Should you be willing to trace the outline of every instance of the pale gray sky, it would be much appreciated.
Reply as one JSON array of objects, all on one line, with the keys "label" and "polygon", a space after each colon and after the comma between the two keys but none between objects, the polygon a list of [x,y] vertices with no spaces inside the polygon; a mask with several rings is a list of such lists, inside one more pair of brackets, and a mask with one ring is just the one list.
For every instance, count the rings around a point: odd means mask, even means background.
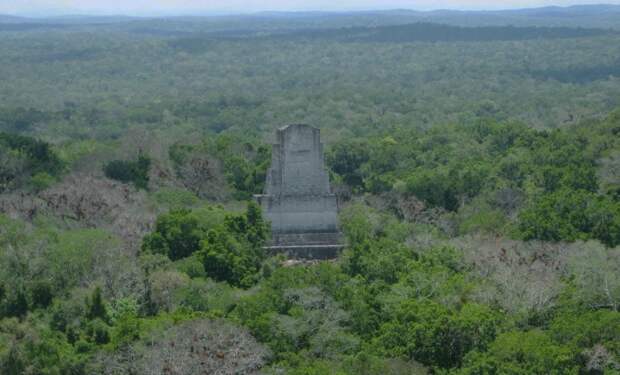
[{"label": "pale gray sky", "polygon": [[322,10],[326,11],[353,10],[392,9],[396,8],[422,10],[437,9],[500,9],[534,7],[553,5],[565,6],[579,4],[613,3],[620,4],[620,0],[555,0],[403,0],[0,0],[0,13],[16,14],[33,13],[42,14],[46,12],[63,13],[153,14],[162,13],[187,14],[199,12],[251,12],[271,10],[287,11]]}]

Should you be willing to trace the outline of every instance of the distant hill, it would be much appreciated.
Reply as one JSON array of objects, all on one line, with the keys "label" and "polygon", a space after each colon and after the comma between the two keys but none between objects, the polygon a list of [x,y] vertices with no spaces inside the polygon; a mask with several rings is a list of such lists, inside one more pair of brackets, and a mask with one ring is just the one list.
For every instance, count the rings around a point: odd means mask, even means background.
[{"label": "distant hill", "polygon": [[590,37],[614,34],[618,34],[618,32],[602,29],[593,29],[558,27],[525,27],[503,26],[464,27],[430,23],[417,23],[413,24],[371,27],[358,27],[321,30],[302,30],[271,36],[276,38],[287,39],[327,39],[345,42],[413,42],[417,41],[432,42],[447,42],[474,41],[478,42],[526,40],[539,39],[560,39]]},{"label": "distant hill", "polygon": [[82,15],[76,14],[78,15],[68,15],[58,16],[46,18],[44,20],[52,23],[71,24],[105,24],[118,23],[129,22],[139,20],[144,20],[149,18],[141,17],[136,17],[121,15],[100,16]]},{"label": "distant hill", "polygon": [[134,17],[121,15],[105,16],[77,15],[68,15],[44,17],[24,17],[9,15],[0,15],[0,23],[8,23],[15,24],[19,23],[36,24],[79,24],[83,25],[96,24],[102,24],[119,23],[149,19],[144,17]]},{"label": "distant hill", "polygon": [[523,9],[500,11],[495,13],[519,14],[533,16],[560,16],[564,17],[569,16],[583,16],[600,15],[612,13],[620,14],[620,5],[604,4],[598,5],[578,5],[566,7],[552,6],[539,8]]},{"label": "distant hill", "polygon": [[[620,5],[582,5],[567,7],[549,7],[494,11],[465,11],[449,10],[419,11],[398,9],[348,12],[260,12],[252,14],[226,15],[196,15],[153,17],[136,17],[121,15],[73,15],[42,17],[21,17],[0,15],[0,25],[5,25],[0,30],[25,30],[55,27],[50,25],[72,26],[81,25],[110,26],[116,28],[118,24],[122,30],[159,35],[179,35],[183,33],[202,32],[228,32],[232,30],[269,31],[283,31],[317,29],[337,29],[342,28],[392,26],[420,23],[436,23],[455,26],[474,27],[488,26],[555,27],[614,29],[620,30]],[[15,26],[6,28],[8,24],[30,25],[20,27]]]},{"label": "distant hill", "polygon": [[[235,19],[242,24],[242,29],[301,29],[314,28],[319,29],[345,27],[382,26],[400,25],[424,22],[431,23],[439,23],[458,26],[516,26],[606,28],[620,29],[620,5],[583,5],[566,7],[549,7],[493,11],[469,11],[447,10],[419,11],[400,9],[346,12],[262,12],[246,15],[219,17],[207,17],[216,23],[219,18]],[[169,19],[174,20],[179,18],[172,17]]]},{"label": "distant hill", "polygon": [[[310,42],[323,40],[344,43],[399,43],[422,42],[478,42],[521,41],[541,39],[563,39],[586,38],[614,35],[620,35],[620,31],[604,29],[557,27],[531,27],[497,26],[467,27],[433,23],[426,23],[421,22],[412,24],[366,27],[322,28],[295,30],[276,30],[268,32],[248,29],[223,30],[205,33],[167,34],[167,36],[178,36],[167,43],[173,48],[190,53],[201,53],[213,48],[213,44],[219,41],[233,40],[242,41],[278,40],[287,41],[306,41]],[[534,74],[543,78],[552,78],[560,80],[566,80],[571,71],[541,71]],[[596,77],[605,77],[618,71],[613,67],[605,67],[582,75]],[[149,29],[140,31],[155,34],[155,30]]]},{"label": "distant hill", "polygon": [[620,28],[620,5],[602,4],[604,5],[580,5],[565,7],[552,6],[548,7],[493,11],[436,11],[427,13],[429,20],[469,26],[476,25],[502,25],[535,26],[557,26],[580,27]]},{"label": "distant hill", "polygon": [[109,25],[128,24],[133,21],[140,20],[145,20],[145,18],[122,16],[92,16],[72,15],[48,17],[43,18],[35,17],[23,17],[4,15],[0,15],[0,31],[14,31],[12,32],[24,31],[58,29],[66,29],[68,28]]},{"label": "distant hill", "polygon": [[4,15],[0,14],[0,23],[18,23],[27,21],[27,19],[25,18],[14,16],[8,15]]},{"label": "distant hill", "polygon": [[469,11],[442,9],[427,11],[420,11],[405,9],[371,10],[365,11],[333,12],[322,12],[318,11],[308,12],[259,12],[248,16],[255,16],[279,18],[285,18],[296,17],[300,18],[319,17],[331,17],[347,15],[366,15],[403,16],[429,17],[448,16],[479,15],[508,15],[513,16],[517,15],[530,16],[580,16],[607,15],[611,13],[620,14],[620,5],[608,4],[601,4],[599,5],[577,5],[564,7],[558,6],[552,6],[533,8],[527,8],[503,10],[493,10]]}]

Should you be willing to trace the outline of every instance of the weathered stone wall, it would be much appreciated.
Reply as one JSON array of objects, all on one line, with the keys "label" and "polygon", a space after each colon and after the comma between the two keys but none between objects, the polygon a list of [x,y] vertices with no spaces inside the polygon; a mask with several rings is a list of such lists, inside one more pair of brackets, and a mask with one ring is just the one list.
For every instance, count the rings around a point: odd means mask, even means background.
[{"label": "weathered stone wall", "polygon": [[277,131],[277,142],[274,146],[271,172],[274,172],[272,184],[267,186],[267,194],[273,195],[296,196],[318,196],[330,194],[328,175],[324,168],[323,153],[323,147],[320,141],[320,133],[319,129],[304,125],[290,125]]},{"label": "weathered stone wall", "polygon": [[268,199],[263,199],[262,204],[263,210],[267,218],[271,221],[273,233],[292,233],[337,232],[337,206],[336,197],[332,195],[299,196],[275,196],[267,195]]},{"label": "weathered stone wall", "polygon": [[[337,220],[337,197],[331,192],[328,174],[324,167],[323,146],[320,141],[320,130],[307,125],[290,125],[277,131],[275,144],[272,149],[272,164],[267,174],[265,194],[257,197],[262,206],[266,218],[271,221],[273,234],[272,247],[290,255],[297,249],[304,249],[299,256],[306,257],[314,251],[314,255],[325,254],[317,257],[329,257],[334,255],[334,250],[338,249],[339,236]],[[320,246],[325,245],[325,250]]]}]

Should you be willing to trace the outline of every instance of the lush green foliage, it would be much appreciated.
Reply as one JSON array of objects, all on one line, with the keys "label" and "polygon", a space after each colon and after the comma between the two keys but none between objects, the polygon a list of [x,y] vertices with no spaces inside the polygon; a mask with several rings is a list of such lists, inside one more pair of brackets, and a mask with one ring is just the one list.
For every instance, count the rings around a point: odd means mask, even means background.
[{"label": "lush green foliage", "polygon": [[154,232],[145,237],[142,246],[143,251],[166,256],[174,261],[186,258],[196,253],[202,264],[207,275],[218,281],[227,281],[234,285],[248,287],[254,283],[256,274],[264,257],[262,247],[268,237],[268,228],[256,203],[250,202],[244,215],[231,215],[218,208],[210,207],[194,212],[182,209],[170,212],[159,217],[156,223]]},{"label": "lush green foliage", "polygon": [[104,172],[107,177],[116,180],[126,183],[132,182],[137,188],[145,189],[148,188],[149,174],[149,170],[151,162],[150,158],[140,154],[136,161],[115,160],[108,163],[104,166]]},{"label": "lush green foliage", "polygon": [[464,367],[459,373],[466,374],[494,373],[501,374],[507,373],[514,374],[580,374],[575,354],[570,348],[561,346],[553,342],[545,333],[538,331],[529,331],[527,332],[510,332],[500,335],[485,354],[473,353],[467,358],[467,362]]},{"label": "lush green foliage", "polygon": [[51,145],[45,142],[28,137],[7,133],[0,133],[0,159],[3,163],[0,167],[0,192],[16,189],[28,183],[36,189],[41,189],[46,187],[53,182],[53,177],[58,176],[63,169],[63,163],[52,149]]},{"label": "lush green foliage", "polygon": [[142,246],[143,251],[165,255],[172,260],[178,260],[189,256],[200,249],[200,241],[204,235],[205,229],[199,228],[199,221],[189,210],[179,210],[170,212],[159,217],[156,223],[155,230],[153,233],[145,237]]},{"label": "lush green foliage", "polygon": [[[597,239],[612,247],[620,244],[620,204],[615,193],[619,183],[618,179],[603,189],[599,161],[618,150],[620,144],[616,135],[620,126],[618,113],[599,123],[587,123],[582,126],[552,131],[536,131],[519,124],[482,121],[470,126],[439,126],[427,131],[404,129],[391,130],[390,134],[369,139],[348,140],[334,145],[329,152],[327,160],[333,171],[341,176],[342,181],[356,191],[374,193],[389,192],[420,200],[427,206],[461,213],[460,221],[464,228],[480,227],[471,220],[487,220],[492,217],[498,226],[509,221],[517,212],[518,218],[514,226],[479,228],[527,239],[540,239],[549,241]],[[407,216],[406,207],[398,206],[399,202],[393,202],[391,209]]]},{"label": "lush green foliage", "polygon": [[[80,19],[30,23],[0,24],[0,102],[0,280],[0,373],[57,375],[246,373],[259,370],[268,374],[619,374],[620,366],[620,125],[618,71],[619,49],[618,16],[612,8],[605,13],[576,16],[571,10],[555,9],[535,17],[525,14],[389,13],[211,18],[85,21]],[[347,246],[336,261],[298,263],[267,255],[261,248],[269,237],[269,227],[251,196],[263,192],[274,127],[301,121],[320,127],[332,184],[341,204],[340,222]],[[426,17],[459,26],[419,24]],[[136,190],[102,177],[107,177],[137,186]],[[541,27],[504,27],[506,23]]]},{"label": "lush green foliage", "polygon": [[[423,128],[446,122],[468,122],[487,115],[499,120],[517,119],[536,127],[556,127],[603,114],[620,104],[616,70],[620,56],[618,35],[601,26],[618,24],[616,13],[607,14],[596,30],[524,27],[456,28],[443,25],[411,24],[424,18],[414,14],[375,16],[278,18],[233,20],[225,19],[117,22],[106,25],[81,25],[84,34],[69,26],[22,32],[2,32],[0,64],[0,75],[5,78],[1,92],[0,127],[4,130],[42,133],[49,139],[86,138],[110,139],[123,135],[127,127],[142,125],[165,132],[169,140],[197,140],[194,134],[234,131],[259,136],[291,121],[319,124],[332,139],[360,136],[396,125]],[[583,17],[531,17],[520,25],[569,25],[583,21]],[[468,14],[453,20],[439,16],[438,21],[478,26]],[[518,20],[511,14],[506,21],[473,18],[485,23],[514,24]],[[317,37],[304,37],[315,32],[317,27],[330,30]],[[407,29],[430,35],[432,39],[418,37]],[[393,40],[372,41],[378,33]],[[549,38],[548,32],[560,34],[561,39]],[[34,51],[32,45],[49,46]],[[63,79],[69,70],[73,79]],[[346,39],[351,33],[361,38]]]},{"label": "lush green foliage", "polygon": [[578,239],[586,240],[590,238],[596,238],[611,246],[620,244],[620,204],[608,197],[601,197],[583,190],[563,190],[553,193],[544,195],[536,201],[521,214],[520,229],[525,239],[537,238],[552,241],[558,241],[563,240],[574,241]]}]

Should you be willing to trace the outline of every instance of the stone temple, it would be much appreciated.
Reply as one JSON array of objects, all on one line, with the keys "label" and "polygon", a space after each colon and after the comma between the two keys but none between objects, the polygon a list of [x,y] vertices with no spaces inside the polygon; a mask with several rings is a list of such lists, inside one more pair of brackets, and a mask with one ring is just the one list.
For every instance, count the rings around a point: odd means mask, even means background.
[{"label": "stone temple", "polygon": [[324,167],[323,146],[320,140],[320,130],[311,126],[296,124],[277,129],[275,142],[272,149],[272,164],[267,173],[264,195],[257,195],[256,198],[261,205],[266,219],[272,223],[272,239],[266,249],[272,253],[282,253],[290,257],[308,259],[324,259],[336,257],[341,248],[337,214],[338,210],[336,195],[331,192],[328,174]]}]

